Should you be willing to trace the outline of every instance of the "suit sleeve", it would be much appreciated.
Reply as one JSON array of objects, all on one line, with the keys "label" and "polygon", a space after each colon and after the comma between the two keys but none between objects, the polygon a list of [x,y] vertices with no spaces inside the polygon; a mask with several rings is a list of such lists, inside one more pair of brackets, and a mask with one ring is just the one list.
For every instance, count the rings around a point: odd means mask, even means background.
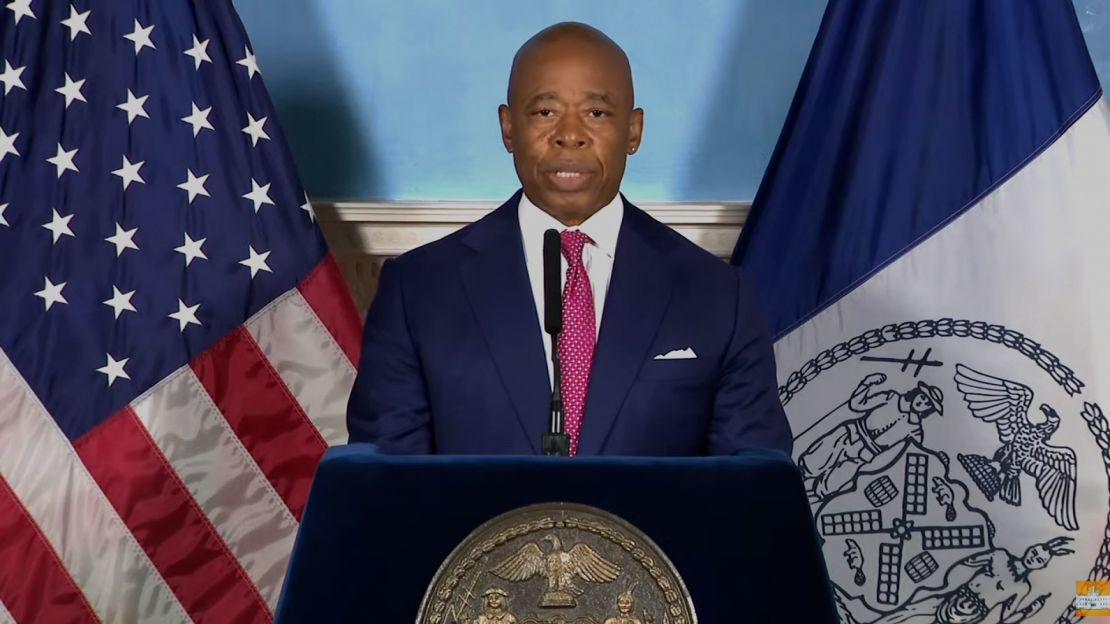
[{"label": "suit sleeve", "polygon": [[396,261],[387,261],[382,267],[378,290],[367,315],[358,374],[348,403],[347,418],[350,442],[370,442],[379,446],[383,452],[395,454],[420,454],[433,452],[429,402],[418,357],[407,320],[401,270]]},{"label": "suit sleeve", "polygon": [[733,454],[747,448],[766,448],[780,450],[790,455],[793,445],[792,434],[778,395],[776,367],[770,337],[753,295],[740,271],[736,269],[736,312],[731,340],[725,355],[722,374],[718,385],[709,440],[709,453],[717,455]]}]

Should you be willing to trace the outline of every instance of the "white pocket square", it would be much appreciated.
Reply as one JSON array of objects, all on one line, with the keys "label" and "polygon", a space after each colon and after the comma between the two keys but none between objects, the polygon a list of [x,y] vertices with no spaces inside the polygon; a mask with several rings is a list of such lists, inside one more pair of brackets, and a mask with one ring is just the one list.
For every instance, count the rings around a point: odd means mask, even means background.
[{"label": "white pocket square", "polygon": [[666,353],[654,356],[653,360],[676,360],[697,359],[697,355],[692,348],[688,347],[687,348],[678,350],[673,350]]}]

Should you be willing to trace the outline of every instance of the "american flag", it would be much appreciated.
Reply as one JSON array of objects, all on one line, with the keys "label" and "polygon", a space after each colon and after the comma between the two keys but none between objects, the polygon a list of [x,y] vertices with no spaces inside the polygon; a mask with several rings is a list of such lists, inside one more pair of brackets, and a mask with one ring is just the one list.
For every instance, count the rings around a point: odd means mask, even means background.
[{"label": "american flag", "polygon": [[246,34],[229,0],[0,0],[0,365],[0,622],[71,622],[266,621],[272,619],[313,472],[327,445],[346,441],[345,404],[355,376],[359,343],[358,318],[299,182]]}]

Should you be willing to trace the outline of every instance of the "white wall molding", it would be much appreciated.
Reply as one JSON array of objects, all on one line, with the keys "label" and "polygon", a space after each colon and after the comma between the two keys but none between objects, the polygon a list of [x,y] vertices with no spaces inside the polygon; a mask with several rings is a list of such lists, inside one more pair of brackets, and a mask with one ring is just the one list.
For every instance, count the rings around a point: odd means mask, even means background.
[{"label": "white wall molding", "polygon": [[[321,227],[348,280],[360,310],[365,310],[372,296],[379,268],[384,260],[443,237],[484,216],[499,206],[500,202],[458,202],[454,201],[424,202],[404,201],[384,202],[327,201],[317,200],[313,202]],[[647,202],[637,204],[658,220],[669,225],[700,246],[722,258],[729,257],[750,208],[750,202],[693,203],[679,202]]]}]

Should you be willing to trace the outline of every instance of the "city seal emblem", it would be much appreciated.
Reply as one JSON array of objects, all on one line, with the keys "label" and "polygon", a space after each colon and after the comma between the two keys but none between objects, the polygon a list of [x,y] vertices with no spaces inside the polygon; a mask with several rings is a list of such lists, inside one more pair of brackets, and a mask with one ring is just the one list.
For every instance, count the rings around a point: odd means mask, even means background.
[{"label": "city seal emblem", "polygon": [[417,617],[417,624],[696,624],[693,604],[683,581],[665,554],[645,535],[629,523],[601,509],[571,503],[546,503],[517,509],[497,517],[476,529],[444,561],[427,589]]}]

